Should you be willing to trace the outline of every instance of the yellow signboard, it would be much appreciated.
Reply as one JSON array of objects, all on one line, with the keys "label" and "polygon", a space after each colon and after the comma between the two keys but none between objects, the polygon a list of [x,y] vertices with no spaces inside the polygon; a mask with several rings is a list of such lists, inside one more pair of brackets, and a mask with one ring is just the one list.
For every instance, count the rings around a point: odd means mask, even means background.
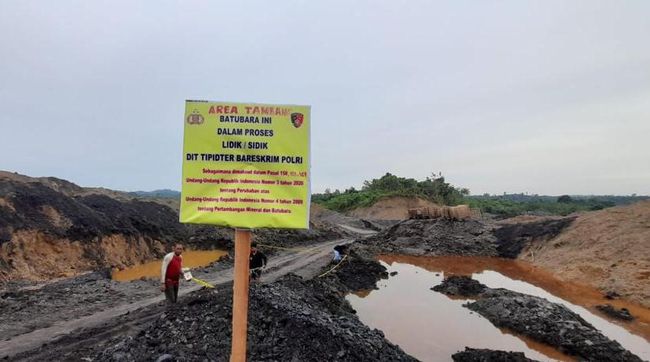
[{"label": "yellow signboard", "polygon": [[184,124],[183,173],[180,215],[180,221],[184,223],[211,224],[239,228],[290,228],[305,229],[309,227],[310,183],[310,106],[256,104],[200,101],[186,101]]}]

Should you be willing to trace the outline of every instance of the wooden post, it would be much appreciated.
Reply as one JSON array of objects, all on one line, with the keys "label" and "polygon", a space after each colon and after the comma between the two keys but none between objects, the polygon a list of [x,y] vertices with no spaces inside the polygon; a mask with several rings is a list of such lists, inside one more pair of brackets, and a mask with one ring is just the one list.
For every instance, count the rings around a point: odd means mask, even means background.
[{"label": "wooden post", "polygon": [[235,259],[234,272],[232,322],[232,332],[231,353],[230,362],[246,362],[247,337],[248,298],[249,296],[249,261],[251,241],[251,234],[250,230],[245,230],[235,229]]}]

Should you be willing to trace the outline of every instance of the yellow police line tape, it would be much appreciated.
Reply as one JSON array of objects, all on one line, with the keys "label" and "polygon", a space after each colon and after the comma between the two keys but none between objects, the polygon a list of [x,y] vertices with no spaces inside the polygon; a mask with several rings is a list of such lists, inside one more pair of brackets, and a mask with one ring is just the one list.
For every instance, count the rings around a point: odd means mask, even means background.
[{"label": "yellow police line tape", "polygon": [[[191,280],[200,285],[209,288],[215,288],[214,285],[211,284],[203,280],[199,279],[195,277],[192,277]],[[259,267],[257,268],[250,269],[250,272],[261,269],[264,267]]]},{"label": "yellow police line tape", "polygon": [[291,248],[275,246],[264,244],[259,244],[259,243],[256,245],[268,248],[272,248],[276,249],[294,251],[303,251],[307,250],[316,249],[317,247],[306,248],[302,247],[295,247]]},{"label": "yellow police line tape", "polygon": [[320,278],[328,274],[334,270],[346,259],[348,255],[344,255],[344,257],[340,260],[341,261],[332,268],[326,272],[318,276],[317,278]]},{"label": "yellow police line tape", "polygon": [[211,284],[203,280],[193,277],[191,280],[200,285],[209,288],[214,288],[214,285]]}]

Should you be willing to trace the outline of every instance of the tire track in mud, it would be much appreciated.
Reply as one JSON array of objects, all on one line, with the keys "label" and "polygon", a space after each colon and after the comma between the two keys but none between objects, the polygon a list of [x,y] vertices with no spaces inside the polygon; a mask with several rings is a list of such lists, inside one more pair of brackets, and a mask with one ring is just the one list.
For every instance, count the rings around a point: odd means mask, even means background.
[{"label": "tire track in mud", "polygon": [[[0,358],[6,358],[37,349],[45,344],[63,344],[54,348],[70,349],[88,343],[95,343],[114,335],[126,332],[156,318],[165,308],[163,294],[156,297],[144,299],[134,303],[127,303],[93,314],[72,320],[56,322],[52,326],[16,336],[8,340],[0,341]],[[329,261],[328,256],[335,245],[352,242],[352,239],[338,239],[314,245],[309,249],[303,251],[282,253],[275,257],[269,259],[268,270],[262,278],[263,283],[271,282],[288,273],[295,272],[304,277],[313,277],[318,270]],[[232,281],[233,268],[221,271],[218,277],[205,280],[216,286]],[[179,290],[179,297],[200,289],[199,285],[193,285]],[[38,356],[30,356],[26,355],[17,357],[26,360],[39,360]],[[119,317],[127,315],[134,315],[125,319]],[[148,310],[144,308],[149,306],[156,306]]]}]

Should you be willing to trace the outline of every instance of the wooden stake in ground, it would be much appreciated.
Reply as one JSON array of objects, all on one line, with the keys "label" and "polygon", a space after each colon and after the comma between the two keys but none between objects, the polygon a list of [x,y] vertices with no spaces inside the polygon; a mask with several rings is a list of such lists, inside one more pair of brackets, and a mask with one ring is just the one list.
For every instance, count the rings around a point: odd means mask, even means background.
[{"label": "wooden stake in ground", "polygon": [[249,296],[249,263],[251,240],[251,234],[250,230],[235,229],[235,259],[234,272],[232,322],[232,338],[230,362],[246,362],[247,335],[248,298]]}]

